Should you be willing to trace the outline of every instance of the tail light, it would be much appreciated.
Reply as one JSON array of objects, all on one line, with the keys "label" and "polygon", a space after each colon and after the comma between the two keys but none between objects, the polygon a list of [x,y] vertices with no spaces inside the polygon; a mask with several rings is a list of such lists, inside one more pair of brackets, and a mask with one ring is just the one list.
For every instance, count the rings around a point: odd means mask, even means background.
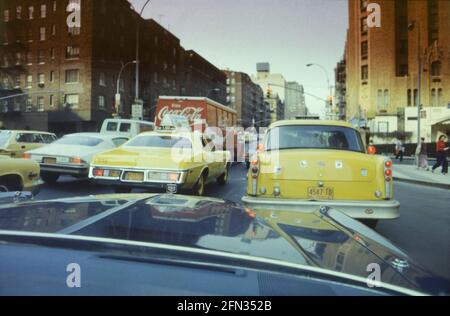
[{"label": "tail light", "polygon": [[24,153],[23,156],[24,159],[31,159],[31,154],[28,153]]},{"label": "tail light", "polygon": [[170,173],[168,177],[170,181],[177,182],[179,179],[179,174],[175,173]]},{"label": "tail light", "polygon": [[70,163],[77,164],[82,164],[83,162],[83,160],[79,157],[74,157],[70,158]]},{"label": "tail light", "polygon": [[392,175],[392,170],[390,169],[386,169],[385,172],[385,176],[387,177],[391,177]]},{"label": "tail light", "polygon": [[393,174],[392,167],[392,161],[388,160],[386,160],[384,166],[384,170],[385,184],[386,200],[392,199],[391,198],[392,194],[391,189],[391,183]]},{"label": "tail light", "polygon": [[252,195],[255,196],[257,195],[257,182],[259,171],[259,162],[257,159],[253,159],[251,162],[252,167],[251,168],[252,186]]},{"label": "tail light", "polygon": [[103,169],[99,169],[97,168],[93,170],[93,176],[98,177],[103,177],[104,175],[104,171]]}]

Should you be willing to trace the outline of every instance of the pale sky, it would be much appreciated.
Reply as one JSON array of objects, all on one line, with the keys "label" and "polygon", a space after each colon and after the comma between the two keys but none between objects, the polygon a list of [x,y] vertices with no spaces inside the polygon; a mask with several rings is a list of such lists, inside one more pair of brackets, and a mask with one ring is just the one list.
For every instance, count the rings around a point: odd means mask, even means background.
[{"label": "pale sky", "polygon": [[[153,18],[169,30],[181,40],[181,45],[186,49],[193,49],[219,68],[245,72],[250,75],[256,73],[256,62],[270,62],[272,73],[281,73],[289,81],[297,81],[304,86],[306,92],[325,98],[328,94],[325,74],[319,67],[305,67],[310,62],[321,64],[326,68],[332,85],[334,85],[334,68],[343,55],[348,18],[347,0],[151,0],[142,15],[146,18]],[[307,96],[306,101],[311,112],[323,114],[324,103]],[[132,0],[133,4],[139,11],[146,0]]]}]

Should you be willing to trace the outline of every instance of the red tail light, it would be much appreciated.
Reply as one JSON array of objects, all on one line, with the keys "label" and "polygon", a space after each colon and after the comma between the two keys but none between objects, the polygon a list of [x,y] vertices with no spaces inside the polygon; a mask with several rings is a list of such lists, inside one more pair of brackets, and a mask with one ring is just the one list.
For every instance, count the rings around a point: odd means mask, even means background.
[{"label": "red tail light", "polygon": [[24,159],[31,159],[31,154],[28,153],[24,153],[23,156]]},{"label": "red tail light", "polygon": [[387,177],[391,177],[392,175],[392,170],[391,169],[387,169],[385,170],[385,174]]},{"label": "red tail light", "polygon": [[93,171],[93,175],[96,177],[103,177],[104,175],[104,170],[102,169],[94,169]]},{"label": "red tail light", "polygon": [[392,166],[392,161],[386,161],[385,165],[387,168],[391,168]]}]

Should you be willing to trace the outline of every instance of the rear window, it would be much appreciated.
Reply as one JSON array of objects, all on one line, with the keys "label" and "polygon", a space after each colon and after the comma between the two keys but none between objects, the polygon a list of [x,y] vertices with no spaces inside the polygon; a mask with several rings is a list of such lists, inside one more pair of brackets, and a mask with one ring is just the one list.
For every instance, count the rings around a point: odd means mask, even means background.
[{"label": "rear window", "polygon": [[129,123],[122,123],[120,126],[120,132],[127,132],[127,133],[131,131],[131,124]]},{"label": "rear window", "polygon": [[169,136],[141,136],[132,140],[125,145],[131,147],[145,147],[166,148],[186,148],[190,149],[192,146],[191,140],[185,137]]},{"label": "rear window", "polygon": [[56,137],[52,135],[45,134],[41,134],[41,137],[44,143],[48,144],[54,142],[56,139]]},{"label": "rear window", "polygon": [[10,132],[0,131],[0,147],[5,147],[10,139],[11,135],[11,133]]},{"label": "rear window", "polygon": [[267,150],[301,149],[321,149],[344,150],[360,152],[364,152],[364,147],[362,143],[361,138],[358,132],[351,128],[336,126],[306,125],[294,125],[290,126],[283,126],[274,128],[269,131],[266,144]]},{"label": "rear window", "polygon": [[106,130],[109,131],[117,131],[118,127],[118,123],[116,122],[108,122],[107,125]]},{"label": "rear window", "polygon": [[59,140],[55,141],[54,144],[63,145],[83,146],[87,146],[94,147],[102,143],[103,141],[102,139],[94,137],[86,136],[65,136]]}]

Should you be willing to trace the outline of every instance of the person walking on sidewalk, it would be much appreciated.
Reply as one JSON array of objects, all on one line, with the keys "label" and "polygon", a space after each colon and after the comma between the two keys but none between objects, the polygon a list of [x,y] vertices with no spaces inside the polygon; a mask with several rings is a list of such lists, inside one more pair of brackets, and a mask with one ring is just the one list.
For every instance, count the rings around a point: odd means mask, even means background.
[{"label": "person walking on sidewalk", "polygon": [[422,168],[428,171],[429,171],[428,158],[427,148],[427,144],[425,142],[425,138],[421,138],[421,140],[416,149],[417,166],[419,170],[420,169]]},{"label": "person walking on sidewalk", "polygon": [[401,140],[398,139],[396,143],[395,149],[396,153],[396,157],[395,158],[401,162],[403,161],[404,154],[405,148],[402,143]]},{"label": "person walking on sidewalk", "polygon": [[448,173],[448,164],[446,151],[448,151],[449,147],[445,147],[446,145],[445,141],[448,137],[445,135],[441,135],[438,140],[436,146],[436,152],[437,160],[435,165],[433,166],[432,171],[433,173],[438,167],[442,166],[442,174],[445,175]]}]

